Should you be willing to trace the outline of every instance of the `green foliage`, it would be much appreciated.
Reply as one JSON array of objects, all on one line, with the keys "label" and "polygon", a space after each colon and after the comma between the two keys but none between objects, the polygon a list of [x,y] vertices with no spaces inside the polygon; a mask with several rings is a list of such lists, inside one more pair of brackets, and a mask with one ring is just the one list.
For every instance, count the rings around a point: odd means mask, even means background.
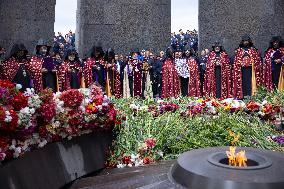
[{"label": "green foliage", "polygon": [[257,92],[252,98],[252,100],[259,102],[266,100],[274,104],[279,102],[282,108],[283,107],[284,107],[284,91],[274,90],[270,92],[264,87],[259,87],[261,88],[258,88]]},{"label": "green foliage", "polygon": [[[148,155],[155,161],[160,160],[161,156],[157,155],[157,152],[163,152],[163,159],[174,159],[184,152],[193,149],[217,146],[229,146],[231,141],[233,140],[228,131],[229,129],[235,133],[240,133],[240,139],[236,144],[237,146],[250,147],[281,151],[281,147],[267,138],[276,134],[270,125],[262,121],[257,117],[241,111],[237,113],[220,112],[218,116],[208,115],[202,115],[190,117],[181,116],[181,110],[174,112],[167,112],[155,117],[148,111],[147,106],[152,105],[158,105],[152,100],[148,100],[144,101],[135,99],[125,100],[115,100],[116,107],[122,115],[126,116],[126,121],[123,121],[122,124],[117,126],[115,130],[117,137],[112,150],[113,154],[109,161],[115,163],[125,155],[139,154],[139,148],[146,138],[156,138],[156,145]],[[135,111],[129,107],[133,103],[147,108],[142,108],[138,111]]]}]

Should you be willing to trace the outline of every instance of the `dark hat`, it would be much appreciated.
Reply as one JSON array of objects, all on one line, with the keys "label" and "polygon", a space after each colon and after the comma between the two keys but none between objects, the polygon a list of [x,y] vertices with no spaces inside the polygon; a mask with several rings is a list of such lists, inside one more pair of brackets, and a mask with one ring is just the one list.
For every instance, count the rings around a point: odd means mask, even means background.
[{"label": "dark hat", "polygon": [[271,42],[283,42],[282,37],[280,36],[273,36],[271,40]]},{"label": "dark hat", "polygon": [[70,49],[69,47],[66,53],[65,60],[68,60],[68,57],[71,55],[75,55],[75,59],[76,61],[79,60],[78,54],[75,48],[74,47],[70,47]]},{"label": "dark hat", "polygon": [[178,47],[175,49],[175,52],[183,52],[182,48]]},{"label": "dark hat", "polygon": [[24,51],[25,55],[25,57],[28,53],[28,51],[24,45],[25,44],[19,43],[21,44],[14,44],[11,49],[10,53],[10,57],[15,57],[17,52],[22,51]]},{"label": "dark hat", "polygon": [[106,51],[104,59],[107,61],[111,61],[110,60],[115,58],[115,53],[114,49],[110,48]]},{"label": "dark hat", "polygon": [[222,47],[221,43],[219,41],[215,41],[213,45],[212,44],[212,48],[218,47]]},{"label": "dark hat", "polygon": [[42,39],[39,39],[37,44],[36,47],[36,54],[38,54],[41,47],[46,46],[47,47],[47,51],[49,55],[49,53],[51,48],[51,46],[47,44],[49,43],[45,40],[41,38]]},{"label": "dark hat", "polygon": [[225,51],[223,47],[219,41],[216,41],[212,46],[212,51],[215,51],[215,47],[219,47],[221,52]]},{"label": "dark hat", "polygon": [[251,41],[251,38],[249,34],[246,34],[242,36],[242,41]]},{"label": "dark hat", "polygon": [[100,43],[98,43],[98,44],[93,46],[90,51],[88,56],[94,58],[95,58],[96,54],[96,52],[99,52],[99,58],[105,57],[104,56],[105,54],[103,49]]},{"label": "dark hat", "polygon": [[188,51],[189,49],[189,51],[192,50],[192,49],[188,43],[184,48],[184,51]]},{"label": "dark hat", "polygon": [[279,46],[282,47],[284,46],[284,42],[281,36],[273,36],[271,40],[270,39],[270,43],[269,48],[273,48],[274,45],[272,44],[275,42],[279,42]]}]

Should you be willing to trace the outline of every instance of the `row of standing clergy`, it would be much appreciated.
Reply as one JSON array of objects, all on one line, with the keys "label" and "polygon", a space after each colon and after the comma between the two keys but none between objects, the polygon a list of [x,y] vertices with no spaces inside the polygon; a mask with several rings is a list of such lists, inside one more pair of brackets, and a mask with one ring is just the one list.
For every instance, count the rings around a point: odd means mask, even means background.
[{"label": "row of standing clergy", "polygon": [[17,44],[12,48],[11,57],[2,63],[1,68],[1,78],[9,80],[22,85],[24,89],[33,87],[37,93],[45,88],[52,88],[54,92],[83,87],[88,87],[94,83],[99,84],[108,96],[113,95],[118,98],[126,98],[131,96],[138,97],[144,97],[159,96],[163,98],[183,96],[201,96],[221,98],[225,98],[232,97],[241,99],[245,96],[250,96],[254,94],[259,86],[263,85],[270,90],[277,88],[281,90],[284,88],[283,75],[284,50],[280,38],[274,38],[271,42],[271,47],[267,50],[263,63],[258,50],[254,48],[250,38],[244,38],[236,52],[233,65],[231,65],[227,54],[219,43],[216,43],[208,57],[205,73],[204,80],[200,74],[198,62],[189,49],[185,49],[184,52],[176,52],[170,47],[166,53],[166,58],[159,57],[156,59],[151,58],[142,60],[139,57],[139,52],[132,52],[131,56],[127,62],[123,61],[119,61],[111,49],[105,54],[100,47],[93,47],[91,53],[90,57],[85,60],[83,64],[79,60],[77,52],[73,49],[69,50],[64,61],[60,61],[56,56],[51,58],[48,53],[50,49],[49,45],[41,44],[37,45],[37,55],[29,59],[26,57],[27,51],[22,44]]},{"label": "row of standing clergy", "polygon": [[[190,51],[185,50],[184,55],[186,56],[182,58],[181,57],[182,52],[175,52],[174,59],[167,59],[163,66],[163,71],[162,97],[164,98],[173,96],[178,97],[181,92],[183,96],[201,96],[219,98],[228,98],[233,97],[238,99],[242,99],[247,96],[251,96],[255,94],[259,86],[267,87],[268,91],[275,89],[282,91],[284,88],[284,50],[282,38],[278,36],[272,38],[268,49],[266,50],[264,59],[262,59],[259,52],[254,46],[250,37],[246,35],[242,39],[241,43],[235,52],[234,60],[231,64],[228,55],[220,43],[216,42],[212,47],[212,50],[209,54],[205,66],[205,74],[198,74],[199,71],[197,62],[194,58],[190,57]],[[170,49],[167,54],[172,54]]]}]

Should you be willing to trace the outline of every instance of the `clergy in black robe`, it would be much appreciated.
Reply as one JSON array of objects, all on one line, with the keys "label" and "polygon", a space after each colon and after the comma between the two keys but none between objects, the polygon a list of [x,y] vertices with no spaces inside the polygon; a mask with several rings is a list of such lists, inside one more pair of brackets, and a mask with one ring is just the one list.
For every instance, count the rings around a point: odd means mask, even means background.
[{"label": "clergy in black robe", "polygon": [[64,62],[60,65],[59,66],[58,74],[59,86],[60,86],[59,89],[61,91],[65,91],[71,89],[75,89],[84,88],[83,76],[82,71],[83,73],[83,66],[80,60],[79,59],[78,54],[74,48],[72,47],[68,49]]},{"label": "clergy in black robe", "polygon": [[55,92],[57,91],[57,72],[53,59],[50,55],[50,50],[51,46],[47,45],[47,42],[41,39],[40,39],[36,47],[36,57],[40,60],[41,58],[42,62],[42,79],[43,89],[48,88],[52,89],[54,93]]},{"label": "clergy in black robe", "polygon": [[116,83],[115,80],[116,72],[115,67],[116,69],[115,60],[115,53],[113,49],[110,48],[106,51],[104,59],[105,60],[106,78],[106,94],[109,96],[114,96],[116,91],[115,88],[116,88],[115,83]]},{"label": "clergy in black robe", "polygon": [[2,71],[3,71],[2,75],[2,79],[8,80],[16,84],[21,84],[22,86],[21,91],[25,91],[28,88],[32,88],[32,81],[30,76],[29,67],[29,61],[27,57],[28,52],[24,45],[22,44],[14,44],[11,50],[10,56],[8,60],[3,62],[2,65]]},{"label": "clergy in black robe", "polygon": [[257,87],[259,87],[261,83],[261,66],[262,66],[260,54],[256,48],[254,46],[250,37],[250,36],[246,35],[242,37],[242,41],[235,53],[235,57],[233,67],[233,77],[232,79],[233,83],[232,90],[234,98],[241,99],[242,99],[247,96],[248,97],[254,95],[257,89]]},{"label": "clergy in black robe", "polygon": [[277,89],[281,91],[284,89],[284,65],[284,48],[283,41],[281,37],[282,36],[276,36],[274,37],[273,37],[270,43],[270,45],[266,52],[264,61],[263,78],[263,84],[268,90]]},{"label": "clergy in black robe", "polygon": [[206,66],[206,69],[204,85],[204,96],[214,98],[221,98],[225,99],[230,97],[231,87],[231,81],[230,74],[231,71],[230,66],[229,59],[228,55],[219,42],[214,42],[216,43],[212,46],[212,50],[209,54],[208,59]]},{"label": "clergy in black robe", "polygon": [[162,84],[162,72],[163,58],[159,56],[155,60],[153,57],[153,63],[151,64],[152,70],[152,75],[153,73],[152,79],[153,77],[152,84],[153,82],[152,86],[153,94],[154,98],[157,98],[161,96]]},{"label": "clergy in black robe", "polygon": [[91,50],[89,58],[87,58],[84,64],[84,75],[86,87],[88,87],[92,85],[94,83],[96,83],[100,85],[103,91],[105,91],[106,81],[106,73],[104,57],[104,52],[101,46],[93,46]]}]

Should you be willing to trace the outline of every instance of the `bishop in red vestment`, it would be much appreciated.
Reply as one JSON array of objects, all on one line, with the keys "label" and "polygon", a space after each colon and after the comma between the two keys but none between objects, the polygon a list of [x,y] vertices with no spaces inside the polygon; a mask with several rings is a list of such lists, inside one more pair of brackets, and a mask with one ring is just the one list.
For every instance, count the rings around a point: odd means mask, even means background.
[{"label": "bishop in red vestment", "polygon": [[204,96],[208,97],[219,98],[224,98],[222,99],[229,98],[231,95],[231,68],[229,59],[228,55],[219,42],[217,42],[212,46],[213,50],[209,53],[208,60],[206,66],[205,79],[203,88],[204,94]]},{"label": "bishop in red vestment", "polygon": [[232,78],[233,82],[232,91],[234,98],[241,99],[242,99],[247,96],[251,96],[255,94],[258,86],[260,86],[262,82],[261,75],[261,64],[262,66],[260,54],[256,48],[253,45],[251,38],[247,35],[246,35],[244,36],[243,36],[241,44],[240,44],[235,53],[235,55],[233,67],[233,74]]},{"label": "bishop in red vestment", "polygon": [[275,36],[277,37],[273,37],[270,43],[270,47],[267,50],[265,54],[264,64],[263,75],[263,84],[270,92],[273,88],[274,89],[284,90],[284,45],[281,37],[279,36]]},{"label": "bishop in red vestment", "polygon": [[167,58],[165,59],[163,64],[162,67],[162,93],[161,97],[164,98],[176,97],[175,98],[179,97],[180,93],[180,83],[179,76],[176,69],[174,64],[174,60],[173,55],[174,51],[172,48],[168,48],[166,54]]}]

